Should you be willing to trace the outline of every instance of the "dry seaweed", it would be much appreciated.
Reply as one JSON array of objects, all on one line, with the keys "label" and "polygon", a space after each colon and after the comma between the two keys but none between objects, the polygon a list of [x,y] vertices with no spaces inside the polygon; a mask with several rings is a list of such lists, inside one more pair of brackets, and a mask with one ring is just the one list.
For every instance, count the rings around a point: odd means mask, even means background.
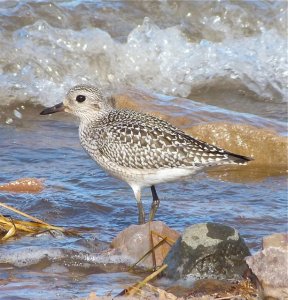
[{"label": "dry seaweed", "polygon": [[[217,280],[204,279],[198,281],[202,283],[199,285],[195,283],[193,289],[183,298],[188,299],[194,299],[198,297],[207,296],[212,297],[210,298],[220,300],[233,299],[243,299],[247,300],[258,299],[258,294],[257,289],[251,281],[250,279],[246,279],[236,282],[220,281],[220,279],[217,284],[217,281]],[[217,292],[211,292],[211,286],[213,291],[213,289],[217,289]],[[211,281],[216,283],[211,285]]]},{"label": "dry seaweed", "polygon": [[[164,243],[166,242],[167,243],[171,246],[176,242],[170,238],[166,236],[165,237],[158,233],[152,230],[150,230],[150,236],[151,244],[152,246],[150,250],[145,253],[142,257],[129,268],[129,271],[131,271],[137,264],[143,260],[151,253],[152,253],[153,263],[153,271],[157,270],[156,269],[155,248],[156,249]],[[163,239],[160,241],[155,245],[153,243],[153,235],[155,235],[161,238]]]},{"label": "dry seaweed", "polygon": [[143,287],[150,281],[156,277],[164,270],[167,268],[167,264],[163,264],[159,269],[155,271],[151,274],[146,277],[141,281],[125,289],[119,293],[116,297],[125,295],[126,296],[133,296],[141,291],[142,286]]},{"label": "dry seaweed", "polygon": [[75,230],[67,229],[57,226],[51,225],[35,217],[28,215],[28,214],[8,205],[0,202],[0,206],[12,212],[25,217],[32,221],[26,221],[18,219],[13,218],[10,216],[5,216],[0,213],[0,239],[3,241],[7,240],[13,237],[17,237],[28,234],[33,235],[43,233],[49,231],[53,237],[54,236],[52,231],[58,231],[66,235],[79,235]]}]

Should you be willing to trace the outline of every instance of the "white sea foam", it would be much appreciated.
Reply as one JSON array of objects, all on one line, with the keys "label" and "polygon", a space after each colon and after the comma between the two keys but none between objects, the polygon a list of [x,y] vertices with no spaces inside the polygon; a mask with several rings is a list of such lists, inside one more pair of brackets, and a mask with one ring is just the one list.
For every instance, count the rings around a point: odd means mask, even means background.
[{"label": "white sea foam", "polygon": [[122,264],[131,265],[135,262],[132,258],[124,256],[114,250],[108,250],[100,252],[94,253],[90,253],[82,251],[78,251],[65,249],[55,248],[46,248],[46,249],[35,246],[31,246],[3,253],[0,253],[0,263],[7,263],[13,265],[17,267],[25,267],[33,265],[40,263],[44,259],[49,260],[53,264],[49,267],[47,267],[47,271],[59,269],[60,271],[62,264],[74,266],[89,267],[95,265],[101,265],[112,264],[117,265]]},{"label": "white sea foam", "polygon": [[73,260],[80,261],[82,265],[86,265],[88,266],[92,264],[103,264],[101,265],[112,264],[118,265],[120,264],[131,265],[135,263],[135,261],[133,258],[125,256],[120,253],[119,253],[114,249],[111,249],[97,253],[93,253],[93,254],[85,252],[79,252],[74,254],[73,256]]},{"label": "white sea foam", "polygon": [[204,39],[194,41],[190,34],[186,34],[181,25],[169,26],[161,28],[145,16],[143,24],[135,27],[129,34],[125,42],[121,43],[107,32],[95,27],[88,27],[80,30],[54,27],[41,19],[37,20],[32,24],[20,28],[12,32],[0,31],[0,40],[2,56],[0,67],[2,71],[0,84],[1,94],[1,105],[6,104],[16,99],[24,102],[28,100],[34,103],[49,105],[59,102],[68,88],[79,82],[99,83],[105,87],[131,86],[146,89],[165,94],[186,97],[200,86],[235,83],[258,95],[261,99],[279,102],[283,101],[287,93],[287,46],[286,39],[275,28],[264,28],[256,34],[234,37],[219,19],[206,19],[207,26],[214,30],[222,30],[224,37],[220,40],[215,41]]},{"label": "white sea foam", "polygon": [[2,263],[6,263],[11,264],[18,267],[23,267],[33,265],[38,263],[43,259],[45,258],[50,259],[55,259],[59,258],[63,256],[62,250],[53,248],[49,249],[47,249],[36,247],[30,246],[32,247],[27,247],[20,249],[18,248],[17,250],[0,253],[0,262]]}]

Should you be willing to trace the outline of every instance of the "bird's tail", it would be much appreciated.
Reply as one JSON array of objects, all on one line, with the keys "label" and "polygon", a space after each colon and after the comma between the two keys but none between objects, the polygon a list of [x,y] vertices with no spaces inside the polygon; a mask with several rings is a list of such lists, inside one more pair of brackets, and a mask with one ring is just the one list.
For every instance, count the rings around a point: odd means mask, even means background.
[{"label": "bird's tail", "polygon": [[252,161],[255,159],[245,156],[232,153],[229,152],[228,155],[228,159],[233,163],[243,165],[247,164],[247,162]]}]

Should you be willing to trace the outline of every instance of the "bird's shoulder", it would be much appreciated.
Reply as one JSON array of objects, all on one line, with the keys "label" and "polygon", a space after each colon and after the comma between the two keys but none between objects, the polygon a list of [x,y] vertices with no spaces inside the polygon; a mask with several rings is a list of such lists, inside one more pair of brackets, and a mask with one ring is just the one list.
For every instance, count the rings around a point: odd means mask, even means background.
[{"label": "bird's shoulder", "polygon": [[146,146],[147,142],[151,146],[157,139],[158,141],[165,140],[176,140],[178,135],[184,134],[181,130],[172,125],[165,121],[154,116],[134,111],[128,110],[118,110],[110,113],[102,124],[106,124],[102,128],[105,133],[106,138],[112,138],[115,142],[124,143],[130,143],[137,144],[142,141],[141,147]]},{"label": "bird's shoulder", "polygon": [[138,145],[142,147],[148,146],[156,149],[171,148],[172,151],[176,151],[176,148],[191,152],[191,150],[200,152],[204,151],[222,153],[226,152],[222,149],[192,137],[170,123],[157,117],[139,112],[128,110],[114,110],[106,118],[106,122],[104,133],[107,138],[112,138],[114,142],[118,142],[123,144],[128,143],[132,144],[136,146]]}]

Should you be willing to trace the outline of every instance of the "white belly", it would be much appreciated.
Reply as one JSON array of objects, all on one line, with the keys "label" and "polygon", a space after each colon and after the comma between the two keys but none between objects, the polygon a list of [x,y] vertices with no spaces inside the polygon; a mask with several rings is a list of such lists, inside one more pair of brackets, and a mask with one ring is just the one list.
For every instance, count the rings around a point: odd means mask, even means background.
[{"label": "white belly", "polygon": [[104,156],[103,157],[100,153],[96,153],[97,149],[92,149],[88,148],[83,145],[83,147],[98,164],[101,167],[109,174],[126,182],[131,186],[145,187],[149,187],[160,183],[171,182],[185,179],[200,171],[202,168],[191,167],[179,168],[170,168],[148,169],[141,169],[129,168],[121,166],[109,160]]},{"label": "white belly", "polygon": [[143,171],[139,174],[134,174],[133,179],[129,182],[127,182],[131,185],[136,184],[142,187],[147,187],[161,183],[177,181],[183,180],[190,177],[199,171],[199,169],[191,168],[161,168],[163,169],[140,170]]}]

